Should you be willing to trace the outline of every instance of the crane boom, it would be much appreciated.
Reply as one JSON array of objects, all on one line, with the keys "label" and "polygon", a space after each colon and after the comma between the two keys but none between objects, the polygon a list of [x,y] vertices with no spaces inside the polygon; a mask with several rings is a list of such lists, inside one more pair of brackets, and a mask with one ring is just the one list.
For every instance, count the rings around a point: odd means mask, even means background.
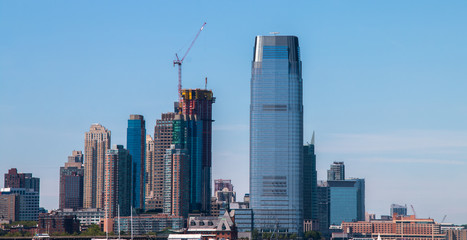
[{"label": "crane boom", "polygon": [[416,213],[414,208],[413,205],[410,205],[414,215],[416,218]]},{"label": "crane boom", "polygon": [[189,47],[181,59],[178,56],[178,54],[175,54],[176,58],[177,59],[173,61],[173,66],[178,65],[178,87],[179,101],[179,105],[181,102],[182,78],[181,74],[182,72],[182,64],[185,58],[193,46],[198,37],[206,24],[206,22],[204,22],[200,29],[197,33],[195,37],[191,43]]}]

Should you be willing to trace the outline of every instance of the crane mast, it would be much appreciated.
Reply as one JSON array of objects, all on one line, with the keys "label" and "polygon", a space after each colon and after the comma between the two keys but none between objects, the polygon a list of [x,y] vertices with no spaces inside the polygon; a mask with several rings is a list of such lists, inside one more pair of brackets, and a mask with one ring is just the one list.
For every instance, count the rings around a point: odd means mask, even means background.
[{"label": "crane mast", "polygon": [[173,62],[173,66],[178,65],[178,90],[179,104],[181,104],[182,96],[181,97],[182,85],[182,64],[185,58],[193,46],[199,35],[204,28],[204,27],[206,24],[206,22],[204,22],[200,29],[197,33],[195,37],[191,43],[189,47],[181,59],[178,56],[178,54],[175,54],[176,58]]}]

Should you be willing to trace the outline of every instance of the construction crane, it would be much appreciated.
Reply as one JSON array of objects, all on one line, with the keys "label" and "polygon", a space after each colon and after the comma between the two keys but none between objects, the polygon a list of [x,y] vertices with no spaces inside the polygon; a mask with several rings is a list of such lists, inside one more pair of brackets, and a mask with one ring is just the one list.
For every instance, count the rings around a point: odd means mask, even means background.
[{"label": "construction crane", "polygon": [[200,29],[191,43],[189,47],[181,59],[179,58],[177,53],[175,54],[176,58],[177,59],[173,61],[173,66],[178,65],[178,89],[179,99],[179,103],[181,103],[181,98],[182,98],[181,94],[182,86],[182,75],[181,77],[182,71],[182,64],[185,58],[193,46],[199,35],[204,28],[204,27],[206,24],[206,22],[204,22]]},{"label": "construction crane", "polygon": [[441,223],[444,223],[445,219],[446,221],[447,215],[444,215],[443,219],[442,219]]},{"label": "construction crane", "polygon": [[410,205],[413,212],[415,219],[416,217],[416,213],[414,208],[413,205]]}]

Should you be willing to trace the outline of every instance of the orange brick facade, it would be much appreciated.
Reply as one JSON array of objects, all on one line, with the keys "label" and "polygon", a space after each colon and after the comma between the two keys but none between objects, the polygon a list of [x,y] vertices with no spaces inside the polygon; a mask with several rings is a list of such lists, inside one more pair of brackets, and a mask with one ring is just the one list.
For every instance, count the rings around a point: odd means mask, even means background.
[{"label": "orange brick facade", "polygon": [[384,240],[400,239],[409,240],[429,240],[427,239],[445,240],[445,234],[441,234],[440,224],[435,223],[433,219],[416,219],[415,216],[394,216],[394,220],[390,221],[385,221],[375,220],[368,222],[360,221],[362,222],[342,222],[342,228],[344,233],[352,234],[354,236],[358,236],[371,237],[375,239],[379,236]]}]

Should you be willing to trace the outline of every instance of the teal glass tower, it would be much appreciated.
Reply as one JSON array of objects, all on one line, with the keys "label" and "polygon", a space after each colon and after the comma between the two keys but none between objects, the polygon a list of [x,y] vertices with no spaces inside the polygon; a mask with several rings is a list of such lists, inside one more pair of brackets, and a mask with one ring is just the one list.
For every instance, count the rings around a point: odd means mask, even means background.
[{"label": "teal glass tower", "polygon": [[299,52],[298,38],[294,36],[256,36],[252,68],[250,118],[250,202],[254,217],[254,228],[263,232],[290,233],[303,234],[303,193],[302,189],[303,181],[303,129],[302,70]]},{"label": "teal glass tower", "polygon": [[138,209],[144,209],[145,199],[145,149],[146,139],[145,121],[143,115],[130,115],[130,119],[128,120],[127,137],[127,148],[130,153],[132,161],[132,200],[131,204],[133,208]]},{"label": "teal glass tower", "polygon": [[365,221],[365,179],[347,179],[343,180],[329,181],[327,182],[329,186],[330,190],[330,225],[341,225],[342,222]]}]

